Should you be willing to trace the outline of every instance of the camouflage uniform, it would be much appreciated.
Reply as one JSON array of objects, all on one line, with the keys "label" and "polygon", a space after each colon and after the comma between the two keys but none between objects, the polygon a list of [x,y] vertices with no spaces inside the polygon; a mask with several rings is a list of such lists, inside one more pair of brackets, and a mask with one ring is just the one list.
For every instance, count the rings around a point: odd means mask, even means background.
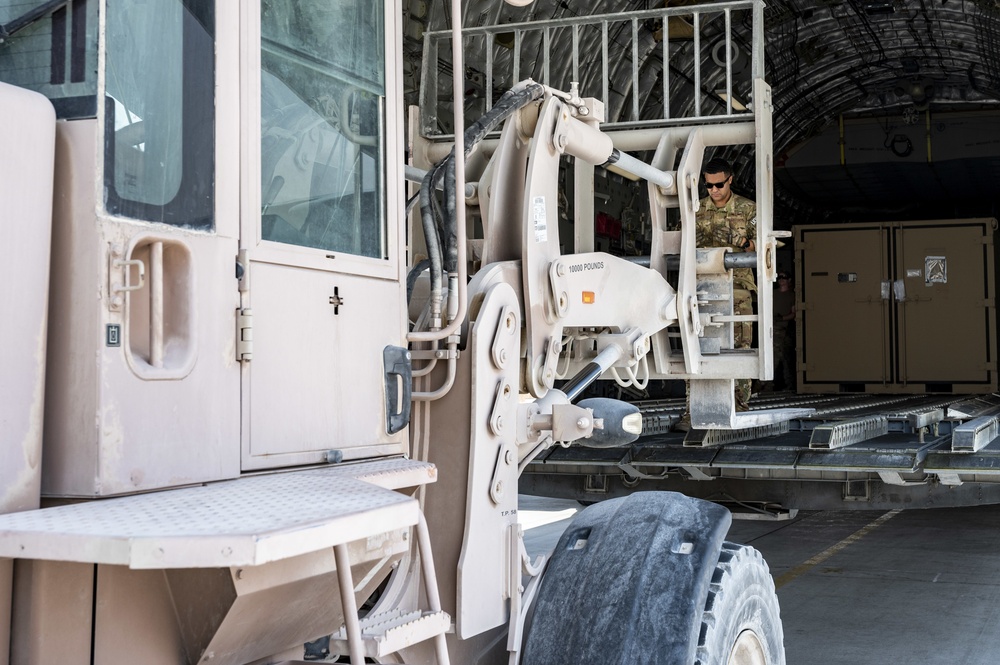
[{"label": "camouflage uniform", "polygon": [[[756,203],[734,193],[723,207],[717,207],[709,196],[701,200],[699,211],[696,216],[696,245],[701,248],[730,247],[737,252],[743,252],[747,241],[756,239]],[[749,315],[753,313],[752,294],[756,289],[752,269],[742,268],[733,270],[734,306],[734,315]],[[734,323],[734,349],[748,349],[752,345],[752,322]],[[737,410],[747,411],[751,392],[751,379],[737,379],[735,385]]]}]

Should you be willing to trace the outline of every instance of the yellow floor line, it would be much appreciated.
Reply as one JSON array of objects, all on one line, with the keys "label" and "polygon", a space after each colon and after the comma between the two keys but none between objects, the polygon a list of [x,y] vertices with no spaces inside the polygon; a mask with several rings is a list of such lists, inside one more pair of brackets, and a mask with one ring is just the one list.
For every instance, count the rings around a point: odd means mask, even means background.
[{"label": "yellow floor line", "polygon": [[775,581],[775,588],[779,589],[819,564],[825,561],[844,548],[856,542],[901,512],[901,509],[896,509],[882,515],[857,531],[834,545],[812,557],[803,563],[777,577]]}]

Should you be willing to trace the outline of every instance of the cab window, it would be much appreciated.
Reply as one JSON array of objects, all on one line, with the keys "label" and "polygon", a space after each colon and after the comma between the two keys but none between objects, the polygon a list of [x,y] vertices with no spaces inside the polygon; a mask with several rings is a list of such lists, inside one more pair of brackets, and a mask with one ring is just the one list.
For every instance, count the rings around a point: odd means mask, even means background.
[{"label": "cab window", "polygon": [[158,0],[146,2],[108,3],[106,8],[105,125],[104,168],[105,206],[109,214],[205,230],[214,228],[214,11],[213,0]]},{"label": "cab window", "polygon": [[265,240],[375,258],[386,258],[384,190],[384,111],[385,89],[384,3],[367,0],[264,0],[261,5],[261,237]]}]

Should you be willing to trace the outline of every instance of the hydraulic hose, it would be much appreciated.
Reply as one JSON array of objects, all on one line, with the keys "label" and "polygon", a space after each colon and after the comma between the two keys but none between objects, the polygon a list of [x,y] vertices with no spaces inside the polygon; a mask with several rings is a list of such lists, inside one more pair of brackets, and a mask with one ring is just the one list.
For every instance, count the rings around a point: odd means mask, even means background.
[{"label": "hydraulic hose", "polygon": [[422,272],[430,267],[430,261],[427,259],[423,259],[413,266],[407,275],[406,290],[406,300],[408,304],[412,297],[412,293],[414,289],[417,280]]},{"label": "hydraulic hose", "polygon": [[[432,208],[433,192],[434,188],[433,181],[437,168],[430,170],[425,177],[420,190],[420,196],[421,218],[430,265],[432,307],[436,306],[440,308],[442,277],[441,243]],[[437,299],[434,303],[435,294]]]},{"label": "hydraulic hose", "polygon": [[[454,148],[448,156],[429,170],[423,181],[421,188],[421,211],[426,234],[429,221],[432,224],[435,217],[432,207],[432,192],[444,178],[445,207],[442,212],[441,235],[435,234],[442,252],[444,272],[454,272],[456,268],[458,239],[454,222],[458,200],[455,189]],[[515,112],[528,104],[541,98],[545,90],[543,86],[527,79],[516,85],[501,96],[492,109],[471,125],[464,133],[464,153],[467,157],[478,143],[498,125]]]},{"label": "hydraulic hose", "polygon": [[[447,157],[431,168],[423,179],[419,196],[422,227],[424,231],[430,264],[432,321],[440,321],[444,273],[453,274],[457,273],[459,237],[456,222],[457,207],[459,203],[455,185],[455,152],[454,147]],[[493,108],[469,127],[463,134],[464,156],[468,156],[475,147],[493,129],[516,111],[541,98],[546,90],[543,86],[527,79],[519,83],[502,95]],[[434,191],[443,180],[445,194],[444,210],[440,209]]]}]

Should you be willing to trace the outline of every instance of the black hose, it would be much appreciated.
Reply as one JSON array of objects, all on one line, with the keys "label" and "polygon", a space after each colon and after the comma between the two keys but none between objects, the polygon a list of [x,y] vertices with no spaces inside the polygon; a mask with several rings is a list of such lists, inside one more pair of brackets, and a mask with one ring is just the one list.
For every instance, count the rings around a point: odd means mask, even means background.
[{"label": "black hose", "polygon": [[[455,191],[456,176],[454,165],[454,151],[449,158],[449,165],[445,168],[444,179],[444,208],[442,236],[444,243],[444,268],[447,273],[456,272],[458,255],[457,218],[457,205],[458,197]],[[462,198],[464,206],[464,195]],[[470,154],[466,150],[466,155]]]},{"label": "black hose", "polygon": [[432,202],[434,198],[434,184],[433,180],[436,172],[436,168],[432,168],[423,179],[419,195],[420,195],[421,219],[431,272],[431,285],[432,291],[440,292],[442,281],[442,248],[434,214],[432,210]]},{"label": "black hose", "polygon": [[[430,262],[432,289],[440,289],[444,273],[452,273],[457,271],[458,256],[457,217],[458,194],[455,190],[454,147],[451,153],[428,171],[421,184],[420,197],[421,218]],[[529,81],[523,81],[504,93],[491,110],[472,124],[464,133],[464,151],[466,158],[476,145],[491,131],[513,113],[543,96],[545,90],[542,85]],[[444,178],[445,204],[441,210],[433,191]]]},{"label": "black hose", "polygon": [[[489,132],[518,110],[543,97],[546,88],[540,84],[527,80],[519,83],[503,94],[494,106],[485,114],[471,125],[464,133],[464,153],[466,158],[470,155],[475,146],[483,140]],[[449,230],[444,236],[453,242],[445,247],[445,267],[450,273],[457,264],[458,240],[454,214],[458,193],[454,192],[454,149],[449,157],[451,162],[449,167],[451,190],[447,204],[447,213],[446,226]],[[448,184],[446,177],[446,189]]]},{"label": "black hose", "polygon": [[429,259],[423,259],[413,266],[407,275],[406,288],[406,302],[409,304],[415,284],[421,273],[422,273],[430,267],[430,263]]},{"label": "black hose", "polygon": [[[431,201],[431,206],[436,226],[437,239],[445,238],[445,213],[442,208],[442,204],[441,199],[437,196],[432,196]],[[443,165],[439,165],[434,168],[437,169],[436,180],[443,180],[444,173],[444,169]]]}]

